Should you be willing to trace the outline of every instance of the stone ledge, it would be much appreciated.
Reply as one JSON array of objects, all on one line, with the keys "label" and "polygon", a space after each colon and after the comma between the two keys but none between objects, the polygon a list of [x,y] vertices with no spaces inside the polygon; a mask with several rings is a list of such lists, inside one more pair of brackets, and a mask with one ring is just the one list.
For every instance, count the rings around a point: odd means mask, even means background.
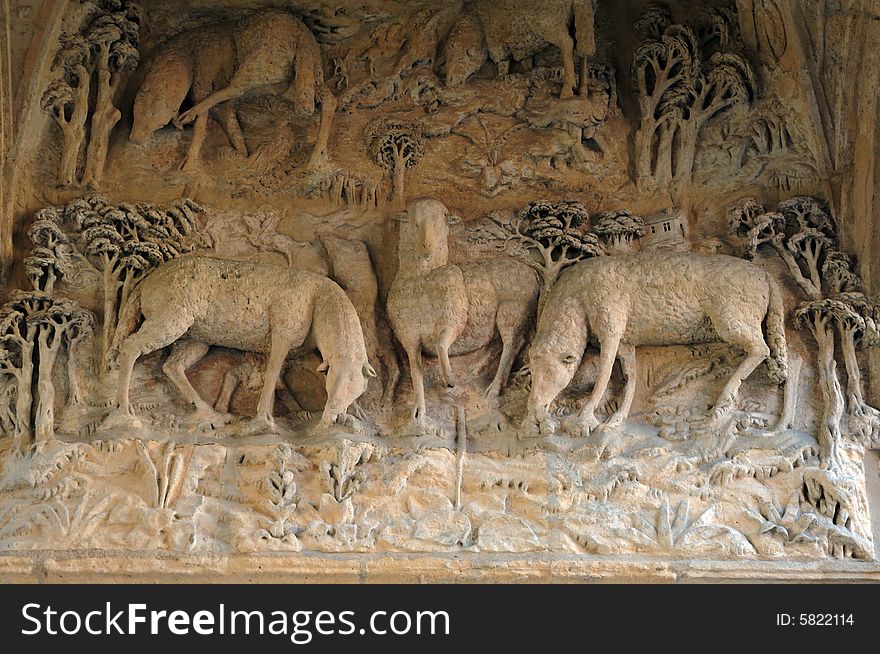
[{"label": "stone ledge", "polygon": [[539,553],[528,555],[465,555],[444,557],[433,554],[387,554],[343,555],[274,553],[239,555],[173,555],[139,551],[100,551],[84,552],[43,550],[30,553],[0,553],[0,583],[715,583],[719,582],[880,583],[880,562],[739,561],[685,560],[630,556],[607,559],[595,557],[561,557]]}]

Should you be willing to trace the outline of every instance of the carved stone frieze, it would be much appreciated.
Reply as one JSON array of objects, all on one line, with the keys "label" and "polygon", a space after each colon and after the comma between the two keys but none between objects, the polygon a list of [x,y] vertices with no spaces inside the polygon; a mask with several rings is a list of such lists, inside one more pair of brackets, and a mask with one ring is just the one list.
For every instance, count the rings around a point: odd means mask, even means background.
[{"label": "carved stone frieze", "polygon": [[[11,237],[0,309],[0,558],[42,550],[139,552],[138,556],[292,557],[317,574],[335,556],[362,561],[425,553],[443,560],[545,557],[552,561],[713,561],[759,571],[771,564],[839,565],[856,576],[876,565],[876,465],[869,450],[880,446],[880,277],[868,244],[880,247],[880,221],[851,169],[875,165],[843,129],[847,90],[834,62],[856,54],[825,37],[842,29],[840,18],[772,1],[648,2],[478,0],[269,3],[203,2],[188,10],[169,0],[94,0],[57,11],[22,90],[27,134],[4,133],[3,238]],[[6,157],[36,143],[12,174]],[[874,33],[853,13],[850,19],[867,38]]]}]

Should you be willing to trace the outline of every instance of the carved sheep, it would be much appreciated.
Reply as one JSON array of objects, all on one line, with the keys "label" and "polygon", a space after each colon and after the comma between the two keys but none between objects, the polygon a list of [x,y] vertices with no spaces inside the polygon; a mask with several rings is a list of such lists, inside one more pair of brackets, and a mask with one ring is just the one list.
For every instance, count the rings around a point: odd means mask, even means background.
[{"label": "carved sheep", "polygon": [[[563,60],[563,75],[561,97],[571,97],[577,86],[574,62],[575,54],[589,58],[595,51],[594,24],[594,0],[544,0],[539,6],[532,0],[472,0],[456,21],[447,39],[445,48],[446,64],[446,85],[458,86],[479,69],[488,58],[498,65],[500,77],[506,74],[510,57],[518,61],[534,55],[549,44],[560,48]],[[568,28],[573,22],[576,40],[572,38]]]},{"label": "carved sheep", "polygon": [[444,384],[454,386],[449,356],[474,352],[486,348],[496,333],[500,334],[503,347],[496,375],[486,391],[487,398],[497,397],[506,381],[515,357],[523,345],[528,327],[535,313],[539,292],[539,282],[534,272],[528,265],[507,256],[477,264],[459,266],[448,263],[448,230],[449,212],[441,201],[430,199],[418,199],[411,203],[402,218],[399,245],[399,268],[391,287],[387,302],[388,316],[395,334],[407,353],[415,396],[412,416],[420,431],[425,428],[426,408],[421,357],[423,351],[439,357]]},{"label": "carved sheep", "polygon": [[[351,421],[346,409],[365,392],[368,378],[377,376],[369,362],[357,313],[342,289],[329,278],[283,267],[196,256],[186,256],[161,265],[136,288],[121,311],[114,347],[120,351],[120,368],[116,403],[124,419],[135,416],[129,402],[129,387],[133,366],[138,358],[173,343],[172,352],[162,369],[184,398],[196,407],[197,415],[208,420],[225,421],[197,393],[185,376],[186,370],[206,354],[211,344],[269,355],[256,414],[247,430],[252,432],[275,431],[272,409],[275,388],[284,361],[291,349],[317,350],[324,360],[317,370],[326,374],[327,401],[318,426],[327,427],[338,421]],[[132,334],[142,313],[145,322]]]},{"label": "carved sheep", "polygon": [[[134,119],[130,139],[136,143],[143,143],[157,130],[172,121],[178,128],[195,120],[193,138],[182,168],[189,170],[197,166],[200,149],[205,137],[209,113],[214,107],[233,146],[242,156],[248,153],[235,112],[229,101],[251,94],[279,94],[291,102],[299,114],[312,115],[317,100],[321,105],[321,118],[317,141],[308,163],[311,168],[320,164],[325,157],[336,100],[324,84],[320,49],[314,36],[300,19],[283,10],[268,9],[252,13],[238,20],[212,24],[185,31],[159,46],[151,61],[134,103]],[[189,93],[196,105],[177,116],[181,106]]]},{"label": "carved sheep", "polygon": [[[778,285],[766,271],[749,261],[722,255],[705,256],[687,253],[644,253],[625,256],[593,258],[576,264],[563,274],[548,296],[530,352],[531,389],[524,429],[550,434],[556,427],[549,413],[550,404],[572,379],[582,359],[588,341],[598,341],[600,351],[597,378],[591,396],[579,415],[573,415],[569,431],[583,436],[599,424],[594,413],[608,385],[615,357],[620,358],[626,381],[624,396],[616,413],[603,425],[607,428],[619,428],[628,416],[635,390],[635,347],[643,345],[683,345],[721,340],[745,351],[746,356],[720,392],[714,410],[718,419],[732,406],[742,381],[768,356],[768,371],[774,382],[783,383],[786,373],[786,345],[782,297]],[[761,328],[766,320],[767,343]]]}]

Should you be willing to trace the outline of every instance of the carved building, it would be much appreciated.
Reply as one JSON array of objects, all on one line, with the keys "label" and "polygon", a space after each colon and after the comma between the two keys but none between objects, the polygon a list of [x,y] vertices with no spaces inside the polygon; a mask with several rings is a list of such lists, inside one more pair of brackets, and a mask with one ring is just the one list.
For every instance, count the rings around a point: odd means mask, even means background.
[{"label": "carved building", "polygon": [[134,0],[14,0],[1,5],[0,128],[0,580],[237,579],[372,581],[741,579],[830,581],[878,579],[880,491],[880,267],[880,178],[878,124],[880,9],[868,1],[770,0],[643,1],[399,0],[277,2]]}]

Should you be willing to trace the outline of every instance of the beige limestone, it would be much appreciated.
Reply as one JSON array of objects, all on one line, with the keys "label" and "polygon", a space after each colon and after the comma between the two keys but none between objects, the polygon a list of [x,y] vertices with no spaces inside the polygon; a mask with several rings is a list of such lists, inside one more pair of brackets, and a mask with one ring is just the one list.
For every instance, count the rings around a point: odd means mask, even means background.
[{"label": "beige limestone", "polygon": [[303,3],[204,1],[188,12],[170,0],[70,2],[12,0],[0,7],[0,271],[0,581],[121,581],[534,582],[877,581],[878,493],[876,449],[880,443],[880,287],[877,153],[880,17],[868,4],[732,0],[705,3],[569,0],[556,2],[383,0]]}]

